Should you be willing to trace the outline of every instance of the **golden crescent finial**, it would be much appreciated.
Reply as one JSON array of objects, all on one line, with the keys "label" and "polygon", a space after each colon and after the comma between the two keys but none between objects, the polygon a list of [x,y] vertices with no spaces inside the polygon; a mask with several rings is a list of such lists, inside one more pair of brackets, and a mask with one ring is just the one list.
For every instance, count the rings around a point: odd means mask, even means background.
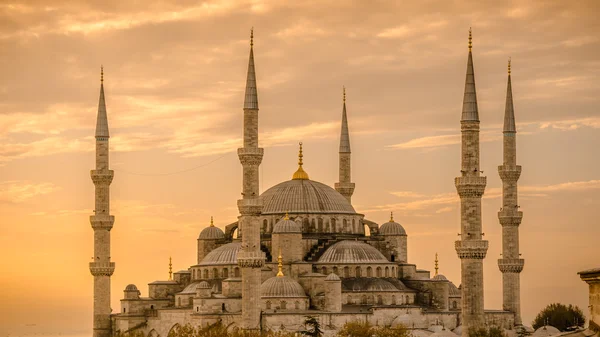
[{"label": "golden crescent finial", "polygon": [[391,211],[390,214],[390,222],[394,222],[393,213],[393,211]]},{"label": "golden crescent finial", "polygon": [[472,31],[470,26],[469,33],[469,41],[468,46],[470,52],[472,49]]},{"label": "golden crescent finial", "polygon": [[297,170],[293,175],[293,180],[307,180],[309,179],[308,175],[303,169],[303,162],[302,158],[303,158],[302,146],[302,142],[300,142],[299,145],[298,164],[299,166]]},{"label": "golden crescent finial", "polygon": [[251,39],[250,44],[252,48],[253,45],[253,26],[251,29]]},{"label": "golden crescent finial", "polygon": [[211,216],[210,226],[213,227],[214,227],[213,218],[213,216]]},{"label": "golden crescent finial", "polygon": [[511,57],[509,57],[508,62],[508,73],[510,76],[511,72]]},{"label": "golden crescent finial", "polygon": [[345,104],[346,100],[346,90],[344,85],[343,87],[343,101]]},{"label": "golden crescent finial", "polygon": [[103,83],[103,65],[101,65],[101,83]]},{"label": "golden crescent finial", "polygon": [[283,274],[282,269],[282,261],[281,248],[279,249],[278,262],[278,270],[277,277],[281,277],[285,275]]},{"label": "golden crescent finial", "polygon": [[169,257],[169,281],[173,280],[172,279],[172,259],[173,258]]},{"label": "golden crescent finial", "polygon": [[284,218],[284,220],[289,220],[289,216],[287,210]]},{"label": "golden crescent finial", "polygon": [[437,277],[438,273],[438,254],[436,251],[435,258],[435,274]]}]

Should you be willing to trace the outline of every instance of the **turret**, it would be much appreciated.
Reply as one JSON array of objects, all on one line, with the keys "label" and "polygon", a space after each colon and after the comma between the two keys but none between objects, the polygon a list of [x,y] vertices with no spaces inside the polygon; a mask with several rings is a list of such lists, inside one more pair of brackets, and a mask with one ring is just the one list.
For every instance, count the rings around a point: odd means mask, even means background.
[{"label": "turret", "polygon": [[391,212],[389,221],[381,225],[379,229],[379,235],[383,236],[387,248],[384,253],[391,262],[402,263],[408,263],[407,254],[407,234],[402,225],[394,221],[393,212]]},{"label": "turret", "polygon": [[272,233],[272,252],[281,252],[282,259],[283,263],[288,264],[294,262],[301,261],[303,256],[302,237],[302,226],[289,218],[287,213],[284,218],[275,224]]},{"label": "turret", "polygon": [[224,232],[219,228],[214,226],[213,218],[211,215],[210,225],[202,230],[198,238],[197,249],[197,263],[200,264],[201,262],[208,253],[218,247],[219,243],[223,241],[225,237]]},{"label": "turret", "polygon": [[478,328],[484,325],[483,259],[486,255],[488,247],[488,241],[482,240],[481,201],[486,185],[486,177],[481,176],[479,138],[480,123],[477,102],[472,51],[472,38],[471,31],[469,31],[469,47],[466,78],[461,121],[461,176],[455,179],[455,185],[460,198],[461,212],[461,239],[455,242],[455,246],[458,256],[461,260],[462,306],[462,316],[464,328],[462,332],[462,337],[467,337],[469,328]]},{"label": "turret", "polygon": [[503,309],[515,313],[515,325],[522,325],[520,310],[520,274],[524,265],[524,260],[520,258],[519,247],[519,234],[518,230],[522,219],[522,212],[519,211],[517,189],[517,182],[521,173],[521,166],[516,164],[516,128],[512,95],[511,72],[510,59],[508,65],[508,75],[503,134],[503,164],[497,168],[503,184],[502,208],[498,214],[499,220],[502,227],[502,258],[498,260],[499,269],[502,273],[503,285]]},{"label": "turret", "polygon": [[351,180],[351,154],[349,133],[346,106],[346,92],[344,86],[343,91],[343,102],[342,117],[341,130],[339,154],[339,182],[335,184],[335,189],[347,199],[351,204],[351,199],[356,185]]},{"label": "turret", "polygon": [[94,231],[94,254],[93,261],[89,264],[90,271],[94,279],[93,337],[109,337],[111,333],[111,323],[110,316],[111,312],[110,301],[110,278],[114,271],[115,265],[110,256],[110,234],[114,221],[114,216],[110,215],[110,185],[113,179],[114,172],[109,169],[109,133],[104,91],[103,82],[103,68],[101,68],[101,83],[95,135],[96,141],[96,161],[95,170],[90,171],[92,180],[95,186],[95,204],[94,215],[90,216],[91,225]]}]

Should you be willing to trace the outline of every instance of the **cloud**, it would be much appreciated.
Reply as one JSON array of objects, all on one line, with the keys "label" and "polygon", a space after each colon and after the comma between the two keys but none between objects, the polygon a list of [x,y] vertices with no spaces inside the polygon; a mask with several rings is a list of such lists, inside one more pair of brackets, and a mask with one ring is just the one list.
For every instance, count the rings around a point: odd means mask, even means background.
[{"label": "cloud", "polygon": [[396,192],[391,192],[389,193],[398,197],[405,198],[405,197],[412,198],[417,198],[424,197],[424,195],[410,191],[394,191]]},{"label": "cloud", "polygon": [[24,202],[41,195],[49,194],[59,189],[60,188],[51,183],[33,183],[26,181],[7,181],[0,183],[0,202],[17,203]]},{"label": "cloud", "polygon": [[65,153],[84,152],[92,151],[94,148],[91,136],[79,139],[69,139],[65,137],[50,137],[34,141],[28,143],[18,142],[13,143],[9,142],[0,142],[0,164],[17,159],[52,155]]}]

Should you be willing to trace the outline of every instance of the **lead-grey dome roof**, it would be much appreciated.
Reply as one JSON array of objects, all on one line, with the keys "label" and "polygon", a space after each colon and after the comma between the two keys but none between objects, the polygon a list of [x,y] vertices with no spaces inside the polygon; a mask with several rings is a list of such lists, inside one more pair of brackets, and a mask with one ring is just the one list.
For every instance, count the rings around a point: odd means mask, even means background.
[{"label": "lead-grey dome roof", "polygon": [[382,253],[372,246],[362,241],[348,240],[344,240],[336,243],[327,249],[319,259],[317,263],[333,263],[337,264],[352,263],[389,263],[389,262]]},{"label": "lead-grey dome roof", "polygon": [[130,284],[126,286],[125,291],[138,291],[138,289],[135,284]]},{"label": "lead-grey dome roof", "polygon": [[272,233],[274,234],[285,233],[302,233],[302,226],[294,221],[287,219],[283,219],[278,222],[274,225]]},{"label": "lead-grey dome roof", "polygon": [[190,294],[196,294],[196,291],[199,286],[202,283],[200,282],[195,282],[197,283],[192,283],[187,286],[184,290],[177,294],[183,295]]},{"label": "lead-grey dome roof", "polygon": [[362,277],[360,278],[347,278],[342,281],[343,291],[372,292],[396,292],[401,291],[390,282],[386,280],[379,278],[366,278]]},{"label": "lead-grey dome roof", "polygon": [[435,275],[432,279],[432,280],[439,281],[448,281],[446,277],[442,274],[439,274]]},{"label": "lead-grey dome roof", "polygon": [[237,254],[241,246],[241,242],[233,242],[221,246],[209,252],[199,264],[199,266],[225,265],[237,264]]},{"label": "lead-grey dome roof", "polygon": [[384,235],[407,235],[405,230],[402,225],[392,220],[381,225],[379,229],[379,234]]},{"label": "lead-grey dome roof", "polygon": [[286,276],[277,276],[267,279],[261,286],[261,298],[270,298],[293,297],[307,297],[302,286],[296,281],[290,277]]},{"label": "lead-grey dome roof", "polygon": [[450,282],[449,287],[449,296],[455,297],[457,296],[461,296],[461,291],[454,283]]},{"label": "lead-grey dome roof", "polygon": [[198,239],[203,240],[212,240],[223,239],[225,235],[223,231],[219,228],[211,225],[211,226],[204,228],[201,232]]},{"label": "lead-grey dome roof", "polygon": [[305,179],[296,179],[283,182],[272,187],[267,190],[261,195],[263,200],[263,207],[262,214],[283,214],[287,212],[292,213],[310,213],[357,214],[353,207],[344,196],[331,187],[316,181]]}]

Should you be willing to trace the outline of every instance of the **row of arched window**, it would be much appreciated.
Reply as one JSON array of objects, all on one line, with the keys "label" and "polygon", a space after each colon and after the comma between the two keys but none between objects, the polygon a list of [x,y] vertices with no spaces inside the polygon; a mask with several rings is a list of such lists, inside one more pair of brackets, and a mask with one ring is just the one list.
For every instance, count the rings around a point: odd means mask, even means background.
[{"label": "row of arched window", "polygon": [[[192,280],[207,279],[220,279],[220,278],[224,279],[230,277],[230,269],[225,267],[220,269],[218,268],[205,268],[199,269],[201,268],[196,268],[192,269]],[[239,267],[233,267],[233,277],[241,277],[241,275]]]},{"label": "row of arched window", "polygon": [[[266,301],[265,305],[267,310],[274,309],[288,309],[287,306],[288,306],[288,302],[284,300],[281,301],[277,303],[279,303],[279,306],[273,308],[274,304],[276,306],[277,304],[270,301]],[[304,308],[301,308],[301,304],[299,301],[295,301],[293,304],[295,309],[299,310]]]},{"label": "row of arched window", "polygon": [[[332,233],[355,233],[364,234],[363,224],[360,220],[343,218],[339,224],[336,218],[325,219],[321,218],[314,219],[302,218],[290,219],[301,224],[303,228],[303,232]],[[274,220],[263,219],[261,230],[261,234],[271,233],[274,225]]]},{"label": "row of arched window", "polygon": [[341,277],[347,278],[354,277],[374,277],[393,278],[397,278],[397,272],[396,267],[392,266],[391,267],[387,266],[383,267],[379,266],[375,268],[361,266],[352,267],[346,266],[340,269],[336,265],[332,268],[328,268],[327,266],[322,266],[319,271],[323,274],[326,275],[333,273]]},{"label": "row of arched window", "polygon": [[366,304],[389,305],[401,305],[412,304],[412,298],[408,295],[394,295],[390,296],[376,295],[369,295],[364,294],[360,295],[347,295],[346,302],[348,304]]},{"label": "row of arched window", "polygon": [[[189,306],[193,305],[193,296],[190,296],[186,298],[182,296],[179,296],[177,299],[177,306],[181,307],[182,305],[185,306]],[[182,299],[183,297],[183,301]]]}]

